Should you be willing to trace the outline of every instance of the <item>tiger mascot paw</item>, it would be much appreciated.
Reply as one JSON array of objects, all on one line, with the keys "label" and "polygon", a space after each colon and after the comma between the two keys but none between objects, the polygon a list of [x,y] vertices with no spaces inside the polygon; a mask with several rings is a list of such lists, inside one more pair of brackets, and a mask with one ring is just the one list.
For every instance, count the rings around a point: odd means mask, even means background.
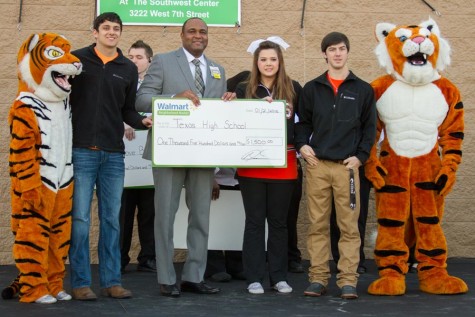
[{"label": "tiger mascot paw", "polygon": [[466,283],[461,279],[457,277],[449,275],[445,269],[433,269],[429,271],[420,270],[418,274],[419,280],[419,286],[420,290],[426,293],[444,295],[448,295],[463,294],[468,292],[468,287]]},{"label": "tiger mascot paw", "polygon": [[372,295],[387,296],[393,296],[404,295],[406,290],[405,275],[397,273],[393,272],[395,273],[385,275],[374,281],[369,285],[367,292]]},{"label": "tiger mascot paw", "polygon": [[378,190],[385,186],[385,182],[384,177],[387,176],[388,171],[387,170],[379,161],[380,160],[376,160],[370,161],[368,160],[365,165],[365,176],[372,184],[375,189]]},{"label": "tiger mascot paw", "polygon": [[33,206],[34,209],[40,209],[41,207],[41,193],[39,188],[33,188],[33,189],[26,191],[21,194],[21,199],[29,203]]},{"label": "tiger mascot paw", "polygon": [[455,183],[455,180],[456,176],[454,170],[451,166],[444,166],[446,167],[442,167],[435,179],[435,182],[438,188],[438,193],[442,196],[446,196],[452,189]]}]

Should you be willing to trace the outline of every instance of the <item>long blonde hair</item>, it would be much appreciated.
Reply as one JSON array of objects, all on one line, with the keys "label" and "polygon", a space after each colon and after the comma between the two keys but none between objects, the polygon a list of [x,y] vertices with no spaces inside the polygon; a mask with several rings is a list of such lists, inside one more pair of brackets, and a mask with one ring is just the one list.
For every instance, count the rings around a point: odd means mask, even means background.
[{"label": "long blonde hair", "polygon": [[286,74],[284,61],[282,51],[279,45],[270,41],[263,41],[255,51],[253,55],[253,64],[246,91],[246,98],[252,99],[253,98],[260,98],[255,94],[260,83],[261,74],[257,65],[260,52],[266,49],[274,49],[277,53],[279,64],[279,68],[274,81],[271,87],[267,87],[272,89],[272,99],[278,99],[285,100],[290,103],[292,103],[295,96],[294,88],[290,77]]}]

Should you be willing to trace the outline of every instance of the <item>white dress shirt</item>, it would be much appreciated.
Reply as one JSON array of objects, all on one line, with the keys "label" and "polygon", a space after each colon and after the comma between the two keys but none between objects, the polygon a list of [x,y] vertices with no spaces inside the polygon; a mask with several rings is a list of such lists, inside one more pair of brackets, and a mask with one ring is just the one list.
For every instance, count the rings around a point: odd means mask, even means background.
[{"label": "white dress shirt", "polygon": [[[205,85],[206,85],[207,79],[207,75],[206,66],[207,68],[206,60],[204,57],[204,55],[202,55],[198,58],[200,61],[200,66],[202,73],[203,80]],[[183,48],[183,50],[187,58],[188,62],[193,78],[195,77],[195,64],[193,64],[193,60],[196,59],[193,55],[190,54],[187,50]]]}]

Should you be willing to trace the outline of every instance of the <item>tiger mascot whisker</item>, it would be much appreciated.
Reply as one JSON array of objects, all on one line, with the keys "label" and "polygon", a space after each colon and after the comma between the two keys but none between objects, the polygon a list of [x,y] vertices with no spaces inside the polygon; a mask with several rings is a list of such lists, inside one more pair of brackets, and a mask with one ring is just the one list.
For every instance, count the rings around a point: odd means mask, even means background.
[{"label": "tiger mascot whisker", "polygon": [[68,300],[72,297],[63,290],[63,281],[65,274],[64,263],[67,257],[70,243],[73,184],[71,112],[69,102],[71,87],[68,81],[69,77],[80,74],[82,69],[79,59],[70,53],[71,45],[63,36],[53,33],[31,34],[20,48],[17,59],[19,84],[16,98],[10,109],[8,119],[11,133],[9,163],[11,186],[11,201],[12,207],[11,226],[14,236],[13,255],[19,274],[16,280],[2,292],[2,298],[14,298],[17,292],[21,302],[53,303],[57,300]]}]

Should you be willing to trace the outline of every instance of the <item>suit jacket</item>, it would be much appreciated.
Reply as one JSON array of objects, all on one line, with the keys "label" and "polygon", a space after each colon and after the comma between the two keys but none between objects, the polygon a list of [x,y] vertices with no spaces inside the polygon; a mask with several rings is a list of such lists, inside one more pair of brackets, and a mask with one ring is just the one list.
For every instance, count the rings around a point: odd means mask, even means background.
[{"label": "suit jacket", "polygon": [[[178,50],[163,54],[159,54],[153,58],[152,62],[138,91],[135,106],[137,111],[142,112],[152,112],[152,98],[157,96],[166,97],[170,97],[183,91],[187,90],[191,90],[198,94],[190,68],[183,47]],[[205,90],[203,98],[221,98],[226,91],[226,83],[225,72],[222,66],[205,57],[207,63],[206,70],[206,81]],[[144,159],[152,160],[152,132],[150,128],[143,156]],[[211,76],[210,66],[218,67],[221,75],[220,80]]]}]

